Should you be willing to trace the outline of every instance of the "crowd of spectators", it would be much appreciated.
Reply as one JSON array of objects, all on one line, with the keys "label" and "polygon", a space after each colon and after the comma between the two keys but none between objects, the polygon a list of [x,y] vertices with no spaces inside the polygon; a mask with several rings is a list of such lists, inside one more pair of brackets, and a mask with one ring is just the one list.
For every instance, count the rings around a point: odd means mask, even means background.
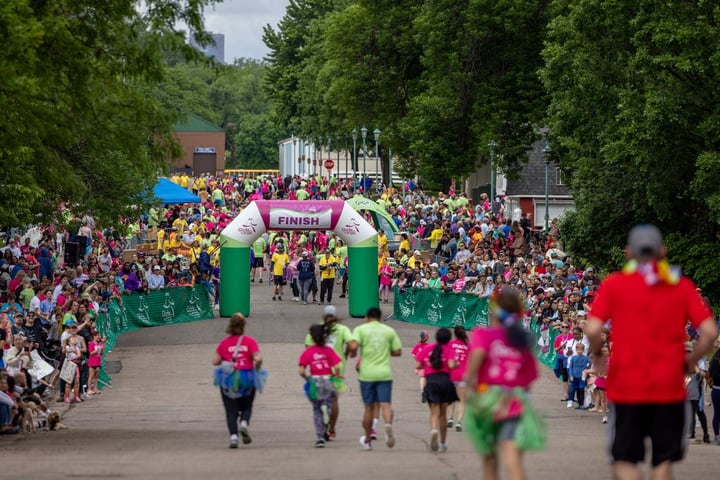
[{"label": "crowd of spectators", "polygon": [[[42,228],[38,239],[9,236],[0,264],[0,343],[6,352],[15,346],[16,338],[24,334],[31,348],[44,349],[48,341],[58,341],[68,325],[77,324],[87,346],[92,341],[95,321],[104,304],[113,298],[121,302],[124,295],[201,283],[216,306],[218,301],[220,232],[250,201],[258,199],[346,199],[364,192],[358,181],[328,177],[267,177],[255,178],[174,175],[171,180],[198,195],[200,204],[154,206],[137,218],[125,220],[127,233],[98,226],[90,212],[81,217],[64,210],[57,225]],[[542,353],[556,352],[555,372],[561,382],[561,399],[574,407],[569,392],[577,395],[577,408],[608,414],[601,393],[612,344],[607,337],[607,358],[574,360],[582,348],[588,352],[582,329],[601,281],[591,266],[581,264],[562,250],[558,221],[552,220],[547,231],[534,228],[527,214],[506,211],[505,200],[482,195],[477,204],[452,188],[447,192],[429,193],[413,181],[399,186],[376,185],[365,193],[384,209],[401,232],[396,238],[387,238],[386,232],[379,230],[378,252],[379,299],[388,303],[395,290],[405,293],[420,289],[435,289],[451,295],[474,295],[488,299],[496,289],[508,284],[523,292],[526,303],[526,325],[539,331],[538,347]],[[279,274],[283,280],[272,287],[272,299],[282,300],[282,286],[289,282],[293,300],[309,303],[321,289],[320,302],[331,303],[334,284],[342,284],[341,297],[347,296],[347,247],[330,232],[268,232],[251,248],[251,279],[275,283]],[[82,249],[77,264],[64,264],[67,243],[79,243]],[[150,243],[149,253],[127,250]],[[0,378],[0,391],[12,391],[12,387],[3,385]],[[36,378],[26,383],[40,385]],[[279,271],[275,267],[276,262],[283,262]]]}]

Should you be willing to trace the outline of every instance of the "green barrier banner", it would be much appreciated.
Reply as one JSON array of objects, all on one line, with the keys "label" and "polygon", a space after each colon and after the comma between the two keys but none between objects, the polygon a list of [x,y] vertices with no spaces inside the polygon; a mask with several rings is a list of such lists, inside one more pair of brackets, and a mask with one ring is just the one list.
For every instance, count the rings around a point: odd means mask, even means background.
[{"label": "green barrier banner", "polygon": [[[215,316],[206,291],[204,287],[200,285],[190,287],[175,287],[151,292],[146,295],[123,295],[121,305],[116,299],[112,299],[107,307],[107,311],[102,313],[97,322],[97,328],[107,339],[104,352],[110,352],[114,347],[119,336],[124,333],[142,328],[171,325],[211,319]],[[105,373],[104,362],[99,375],[100,381],[109,384],[110,377]]]},{"label": "green barrier banner", "polygon": [[[410,288],[400,291],[395,287],[394,302],[394,311],[393,315],[395,319],[435,327],[453,327],[461,323],[467,330],[480,326],[485,327],[489,326],[489,303],[487,299],[480,298],[474,295],[447,293],[429,289],[414,289]],[[539,362],[551,369],[555,366],[556,355],[553,348],[555,339],[561,332],[542,328],[540,324],[536,323],[534,319],[525,325],[532,336],[533,342],[532,348]]]},{"label": "green barrier banner", "polygon": [[433,289],[419,289],[415,290],[411,288],[400,290],[396,288],[394,296],[394,319],[436,327],[453,327],[459,324],[464,326],[468,330],[481,326],[487,327],[489,323],[489,303],[487,299],[473,295],[461,293],[459,294],[443,292]]},{"label": "green barrier banner", "polygon": [[553,347],[555,339],[560,333],[560,331],[549,329],[542,329],[540,324],[539,324],[533,320],[527,328],[532,333],[535,340],[533,347],[535,353],[538,360],[539,361],[550,369],[554,369],[556,357],[556,354]]}]

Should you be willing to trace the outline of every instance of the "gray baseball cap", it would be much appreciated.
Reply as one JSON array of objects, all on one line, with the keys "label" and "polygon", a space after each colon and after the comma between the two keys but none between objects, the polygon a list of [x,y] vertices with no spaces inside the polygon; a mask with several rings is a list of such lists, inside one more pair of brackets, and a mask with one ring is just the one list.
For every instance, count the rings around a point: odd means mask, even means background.
[{"label": "gray baseball cap", "polygon": [[646,260],[660,257],[663,246],[663,239],[661,231],[655,225],[647,224],[640,224],[632,228],[628,236],[627,246],[633,258],[640,260]]}]

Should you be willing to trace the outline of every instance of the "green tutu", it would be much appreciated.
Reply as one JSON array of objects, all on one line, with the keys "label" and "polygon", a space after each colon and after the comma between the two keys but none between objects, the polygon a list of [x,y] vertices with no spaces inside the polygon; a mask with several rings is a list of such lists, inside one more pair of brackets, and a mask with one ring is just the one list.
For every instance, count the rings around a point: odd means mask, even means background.
[{"label": "green tutu", "polygon": [[492,386],[482,393],[469,393],[466,403],[466,412],[465,427],[478,453],[484,456],[495,452],[498,434],[503,421],[497,419],[502,405],[507,405],[510,400],[519,401],[522,405],[522,412],[515,418],[520,421],[515,431],[514,442],[521,451],[532,450],[542,450],[546,443],[546,428],[543,420],[532,407],[528,398],[527,392],[521,388],[508,389],[497,386]]}]

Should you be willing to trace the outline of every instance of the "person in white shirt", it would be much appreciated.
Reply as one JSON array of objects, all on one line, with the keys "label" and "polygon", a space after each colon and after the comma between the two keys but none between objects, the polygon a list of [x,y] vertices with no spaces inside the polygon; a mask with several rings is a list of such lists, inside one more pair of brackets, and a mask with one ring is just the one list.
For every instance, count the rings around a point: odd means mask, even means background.
[{"label": "person in white shirt", "polygon": [[159,265],[155,265],[152,270],[152,274],[149,275],[148,280],[148,288],[151,290],[158,290],[164,288],[165,284],[165,280],[161,273],[161,268]]}]

